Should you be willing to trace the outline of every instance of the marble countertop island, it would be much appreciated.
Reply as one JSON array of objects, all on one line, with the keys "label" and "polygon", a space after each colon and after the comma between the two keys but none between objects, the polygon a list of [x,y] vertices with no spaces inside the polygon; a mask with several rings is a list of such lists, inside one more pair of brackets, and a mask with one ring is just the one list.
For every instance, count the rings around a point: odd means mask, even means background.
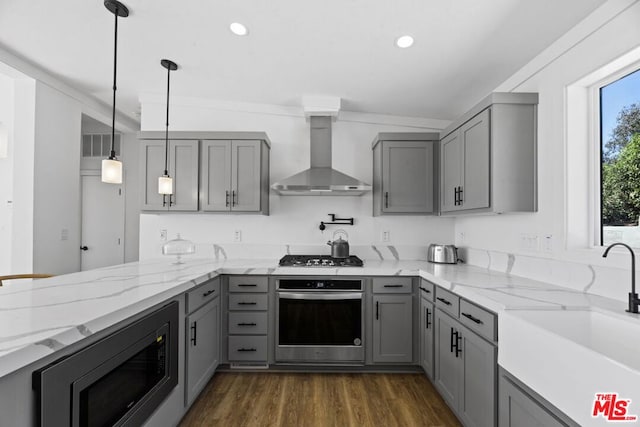
[{"label": "marble countertop island", "polygon": [[[624,313],[625,304],[619,301],[575,290],[473,266],[432,264],[424,261],[365,261],[364,267],[333,268],[279,267],[277,260],[244,259],[217,261],[206,259],[188,259],[184,264],[176,265],[166,258],[126,264],[29,282],[14,282],[0,288],[0,378],[28,366],[49,355],[192,288],[220,274],[370,276],[419,276],[499,314],[499,364],[525,382],[545,367],[537,365],[528,367],[526,362],[512,359],[523,355],[511,350],[530,340],[528,336],[519,336],[510,326],[520,321],[532,323],[530,319],[518,318],[518,312],[526,313],[535,310],[597,310],[613,314],[624,320],[640,321],[640,316]],[[574,406],[564,404],[546,389],[557,389],[555,381],[548,382],[533,388],[579,422],[582,418],[576,415]],[[640,403],[640,393],[636,389],[635,396],[625,396]],[[603,392],[610,391],[607,384],[602,384]],[[555,360],[549,360],[544,363],[553,364]]]}]

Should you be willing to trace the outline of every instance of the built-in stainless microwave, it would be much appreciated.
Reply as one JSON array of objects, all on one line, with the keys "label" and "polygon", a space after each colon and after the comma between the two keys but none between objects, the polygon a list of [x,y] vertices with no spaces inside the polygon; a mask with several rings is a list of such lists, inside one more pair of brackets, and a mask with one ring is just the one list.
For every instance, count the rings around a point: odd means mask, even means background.
[{"label": "built-in stainless microwave", "polygon": [[178,302],[173,302],[79,351],[61,359],[33,373],[33,385],[37,398],[37,422],[41,427],[79,426],[140,426],[178,383]]}]

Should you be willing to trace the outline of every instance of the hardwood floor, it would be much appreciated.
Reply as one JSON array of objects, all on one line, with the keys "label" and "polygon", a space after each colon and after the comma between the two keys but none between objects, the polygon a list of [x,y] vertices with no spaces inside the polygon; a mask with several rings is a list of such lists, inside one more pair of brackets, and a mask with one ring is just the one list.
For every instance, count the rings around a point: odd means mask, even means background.
[{"label": "hardwood floor", "polygon": [[457,419],[425,376],[418,374],[379,374],[359,373],[355,374],[331,373],[236,373],[222,372],[215,375],[181,422],[180,427],[219,426],[229,427],[238,426],[385,426],[459,426]]}]

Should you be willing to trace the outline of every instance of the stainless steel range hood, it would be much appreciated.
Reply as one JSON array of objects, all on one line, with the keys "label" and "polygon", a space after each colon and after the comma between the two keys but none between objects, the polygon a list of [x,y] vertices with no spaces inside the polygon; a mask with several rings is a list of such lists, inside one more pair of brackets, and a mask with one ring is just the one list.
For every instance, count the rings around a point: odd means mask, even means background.
[{"label": "stainless steel range hood", "polygon": [[331,117],[325,116],[310,116],[310,151],[311,167],[305,170],[272,185],[271,188],[281,195],[325,195],[358,196],[372,189],[370,185],[336,170],[331,167]]}]

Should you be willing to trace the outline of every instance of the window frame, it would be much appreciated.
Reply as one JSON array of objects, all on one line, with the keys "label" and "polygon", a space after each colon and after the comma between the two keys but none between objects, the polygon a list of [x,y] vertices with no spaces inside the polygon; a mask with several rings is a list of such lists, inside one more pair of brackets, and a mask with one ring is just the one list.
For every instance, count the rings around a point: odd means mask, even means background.
[{"label": "window frame", "polygon": [[640,61],[633,61],[635,62],[619,68],[594,82],[588,86],[589,108],[589,127],[590,151],[589,156],[591,160],[590,165],[591,186],[592,226],[589,239],[592,247],[599,248],[605,247],[604,240],[604,227],[602,224],[602,202],[603,198],[602,165],[603,154],[602,145],[602,115],[600,97],[601,99],[601,89],[635,72],[640,71]]}]

